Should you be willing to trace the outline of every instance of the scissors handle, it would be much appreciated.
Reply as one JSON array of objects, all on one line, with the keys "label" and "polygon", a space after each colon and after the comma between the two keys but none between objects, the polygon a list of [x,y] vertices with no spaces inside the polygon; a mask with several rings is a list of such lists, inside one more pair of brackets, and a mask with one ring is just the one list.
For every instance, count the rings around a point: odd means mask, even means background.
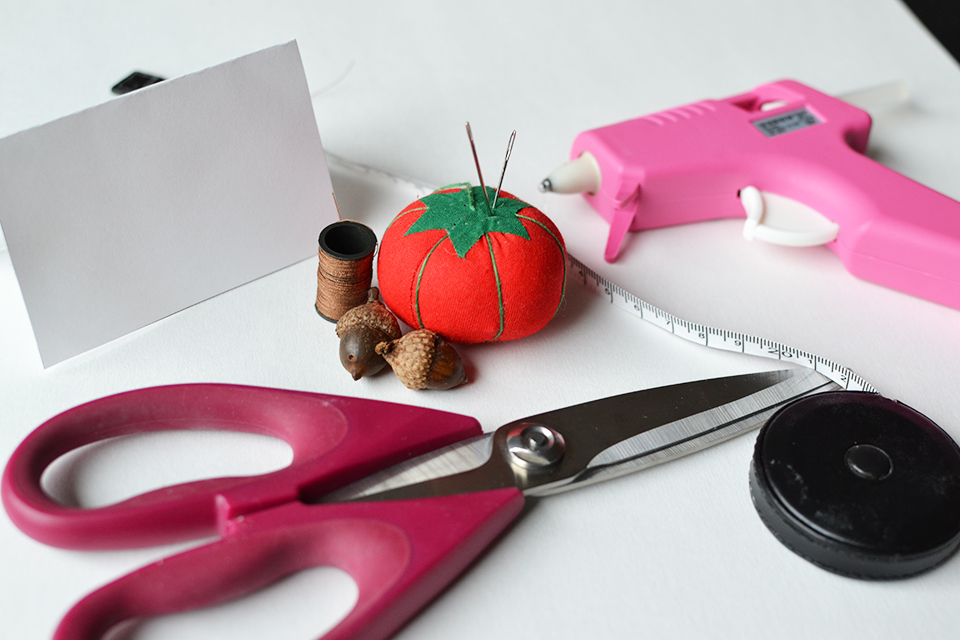
[{"label": "scissors handle", "polygon": [[355,608],[323,638],[327,640],[388,638],[448,585],[520,513],[524,501],[520,490],[510,488],[471,494],[391,502],[308,505],[301,503],[285,505],[243,519],[236,533],[218,541],[144,567],[86,596],[65,615],[54,636],[54,640],[98,640],[123,621],[194,609],[236,599],[296,571],[317,566],[334,566],[347,572],[357,583],[359,595]]},{"label": "scissors handle", "polygon": [[[322,495],[385,467],[445,445],[483,433],[475,419],[456,414],[372,400],[265,388],[218,384],[186,384],[142,389],[102,398],[67,411],[42,424],[20,444],[5,468],[0,492],[9,517],[25,534],[52,546],[77,549],[110,549],[152,546],[224,533],[224,528],[240,516],[299,499],[303,494]],[[277,437],[289,443],[294,453],[292,465],[272,473],[250,477],[201,480],[153,491],[107,507],[86,509],[62,505],[52,500],[40,487],[41,474],[56,458],[85,445],[123,435],[170,430],[221,430],[240,431]]]}]

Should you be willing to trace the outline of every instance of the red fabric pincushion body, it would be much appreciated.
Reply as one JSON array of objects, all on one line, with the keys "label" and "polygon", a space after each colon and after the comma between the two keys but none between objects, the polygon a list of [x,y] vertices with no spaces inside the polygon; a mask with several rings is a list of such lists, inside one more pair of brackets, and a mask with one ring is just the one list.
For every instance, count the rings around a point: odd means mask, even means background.
[{"label": "red fabric pincushion body", "polygon": [[[451,342],[474,343],[522,338],[542,328],[555,315],[564,295],[566,260],[564,241],[554,224],[538,210],[502,190],[492,214],[480,188],[454,184],[409,204],[392,222],[382,237],[378,259],[378,283],[385,303],[402,320],[412,327],[432,329]],[[488,188],[491,201],[494,197],[493,190]]]}]

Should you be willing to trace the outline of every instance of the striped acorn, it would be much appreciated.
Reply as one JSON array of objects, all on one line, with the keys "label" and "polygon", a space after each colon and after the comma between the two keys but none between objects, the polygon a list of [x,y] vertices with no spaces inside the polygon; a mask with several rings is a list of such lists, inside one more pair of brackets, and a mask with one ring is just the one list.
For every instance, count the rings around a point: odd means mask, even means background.
[{"label": "striped acorn", "polygon": [[394,340],[402,336],[396,317],[379,301],[379,291],[375,286],[367,291],[368,298],[366,303],[349,310],[338,320],[335,331],[340,339],[339,353],[342,366],[352,375],[354,380],[377,373],[387,365],[385,359],[376,352],[376,346],[381,342]]},{"label": "striped acorn", "polygon": [[398,379],[408,388],[416,390],[428,389],[433,390],[446,390],[463,383],[467,380],[459,354],[438,334],[430,330],[422,329],[410,332],[398,339],[378,344],[375,350],[389,363]]}]

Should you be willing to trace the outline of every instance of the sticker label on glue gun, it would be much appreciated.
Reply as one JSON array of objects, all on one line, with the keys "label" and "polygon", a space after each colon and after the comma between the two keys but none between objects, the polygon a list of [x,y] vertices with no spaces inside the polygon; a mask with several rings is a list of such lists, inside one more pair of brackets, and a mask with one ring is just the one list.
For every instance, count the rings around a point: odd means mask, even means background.
[{"label": "sticker label on glue gun", "polygon": [[812,125],[822,123],[817,117],[806,108],[802,108],[796,110],[752,122],[766,137],[772,137],[802,129]]},{"label": "sticker label on glue gun", "polygon": [[568,253],[569,277],[577,279],[589,289],[607,299],[612,305],[675,335],[700,345],[721,350],[736,352],[792,363],[811,369],[829,378],[845,389],[876,392],[875,388],[860,376],[848,368],[819,356],[772,341],[739,333],[705,326],[682,319],[652,305],[601,276]]}]

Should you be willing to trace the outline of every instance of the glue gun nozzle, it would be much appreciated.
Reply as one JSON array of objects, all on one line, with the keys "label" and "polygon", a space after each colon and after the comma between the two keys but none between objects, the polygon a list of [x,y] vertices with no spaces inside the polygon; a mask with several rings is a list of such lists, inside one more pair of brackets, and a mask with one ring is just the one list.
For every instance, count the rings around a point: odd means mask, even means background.
[{"label": "glue gun nozzle", "polygon": [[583,152],[579,157],[559,167],[540,183],[539,190],[545,193],[595,193],[599,190],[601,182],[601,174],[599,166],[593,155],[588,152]]}]

